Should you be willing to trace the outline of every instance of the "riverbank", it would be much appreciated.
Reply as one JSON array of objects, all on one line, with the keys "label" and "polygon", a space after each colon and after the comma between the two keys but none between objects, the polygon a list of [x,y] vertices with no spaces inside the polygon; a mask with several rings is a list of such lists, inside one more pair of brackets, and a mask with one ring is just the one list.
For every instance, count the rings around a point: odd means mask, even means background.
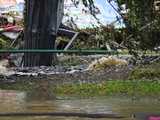
[{"label": "riverbank", "polygon": [[[112,96],[116,95],[133,96],[139,96],[141,97],[146,96],[150,96],[154,97],[159,100],[160,100],[160,98],[157,96],[160,96],[160,63],[158,62],[155,63],[142,65],[141,65],[133,67],[129,72],[124,72],[126,71],[120,72],[122,73],[121,76],[125,76],[125,79],[111,79],[106,77],[105,81],[103,81],[99,83],[87,83],[62,85],[60,86],[56,86],[55,91],[55,92],[57,95],[66,96],[64,95],[71,96],[89,97],[100,96]],[[124,75],[128,74],[127,75],[127,76]],[[101,78],[102,77],[98,78],[101,79]]]},{"label": "riverbank", "polygon": [[117,95],[132,96],[152,96],[156,98],[156,99],[160,99],[160,98],[157,97],[160,96],[160,78],[158,81],[158,79],[153,81],[149,80],[113,80],[107,81],[100,83],[90,83],[74,84],[70,84],[56,85],[56,87],[53,83],[45,81],[42,81],[38,83],[34,81],[26,82],[19,82],[15,84],[10,84],[0,85],[0,89],[5,90],[14,90],[23,91],[31,93],[42,94],[40,93],[44,92],[44,94],[53,94],[57,97],[61,96],[62,97],[71,97],[86,98],[100,96],[113,96]]},{"label": "riverbank", "polygon": [[[29,69],[22,69],[22,70],[18,72],[22,74],[20,75],[16,74],[11,76],[6,76],[8,77],[0,76],[2,77],[0,87],[0,89],[7,90],[16,90],[28,92],[32,93],[32,92],[37,94],[38,91],[41,92],[39,95],[43,92],[45,94],[49,91],[48,95],[51,93],[55,95],[56,96],[73,96],[85,98],[86,97],[102,96],[115,95],[139,96],[152,96],[156,97],[160,95],[160,64],[158,61],[157,63],[135,66],[111,66],[105,69],[96,71],[89,71],[78,69],[80,68],[75,69],[76,67],[74,69],[57,69],[54,67],[48,68],[42,67],[39,69],[35,68]],[[53,71],[52,74],[48,74],[47,71]],[[44,75],[44,70],[46,70],[45,74]],[[36,71],[35,73],[32,71]],[[61,72],[57,72],[60,71],[61,70]]]},{"label": "riverbank", "polygon": [[75,96],[86,97],[103,96],[116,95],[133,96],[155,96],[155,97],[160,95],[160,80],[154,81],[150,81],[142,80],[144,81],[130,80],[124,80],[126,81],[119,80],[115,80],[113,81],[107,81],[103,83],[99,84],[84,84],[70,85],[66,85],[58,86],[55,88],[55,92],[57,95],[66,96]]}]

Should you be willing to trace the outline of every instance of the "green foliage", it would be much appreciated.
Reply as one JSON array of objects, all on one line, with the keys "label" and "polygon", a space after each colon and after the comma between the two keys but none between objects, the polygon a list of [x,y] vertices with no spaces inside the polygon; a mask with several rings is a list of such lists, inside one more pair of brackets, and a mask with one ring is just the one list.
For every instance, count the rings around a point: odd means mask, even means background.
[{"label": "green foliage", "polygon": [[158,95],[160,90],[160,82],[156,81],[155,82],[145,81],[140,81],[136,82],[132,81],[124,81],[117,80],[113,81],[107,81],[101,84],[83,84],[71,85],[67,85],[57,86],[59,87],[55,88],[55,92],[59,95],[64,96],[68,96],[85,97],[85,98],[88,97],[100,96],[117,95],[130,95],[128,96],[137,95],[141,95],[145,96],[154,95]]},{"label": "green foliage", "polygon": [[7,42],[1,38],[0,39],[0,44],[2,47],[6,46]]},{"label": "green foliage", "polygon": [[130,75],[130,79],[152,79],[150,80],[159,79],[160,77],[160,63],[153,63],[155,64],[147,65],[141,65],[137,67],[132,71]]},{"label": "green foliage", "polygon": [[36,86],[36,82],[32,82],[23,81],[19,82],[18,82],[14,84],[0,84],[0,89],[9,90],[16,90],[23,91],[27,92],[33,90],[34,86]]},{"label": "green foliage", "polygon": [[121,28],[123,29],[117,29],[113,26],[99,26],[101,27],[96,27],[83,29],[79,30],[80,34],[78,38],[74,43],[72,49],[80,49],[78,48],[85,49],[107,49],[106,46],[106,44],[109,44],[111,48],[112,47],[112,43],[115,42],[120,44],[123,40],[123,39],[125,36],[125,29]]},{"label": "green foliage", "polygon": [[[133,35],[132,39],[129,39],[126,44],[131,41],[136,41],[136,48],[144,50],[148,49],[152,49],[156,46],[159,46],[160,44],[159,40],[160,26],[159,21],[160,23],[159,14],[159,13],[155,11],[154,0],[116,0],[119,6],[120,9],[122,7],[120,6],[124,4],[126,5],[126,9],[128,9],[128,13],[127,13],[123,15],[124,21],[127,21],[131,27],[132,28],[131,33],[128,34],[133,34]],[[148,26],[144,29],[141,29],[145,26]],[[128,28],[128,31],[130,31],[130,28]],[[133,45],[129,46],[132,47],[132,46]],[[121,9],[120,10],[121,12]]]},{"label": "green foliage", "polygon": [[[117,2],[119,9],[120,13],[121,11],[121,5],[125,4],[127,9],[129,9],[127,14],[123,15],[122,14],[124,22],[126,25],[127,31],[125,31],[125,36],[129,36],[127,35],[133,34],[133,36],[129,39],[125,41],[125,45],[130,49],[131,49],[131,54],[134,49],[142,49],[144,50],[148,49],[152,49],[156,46],[160,45],[159,39],[160,27],[160,19],[159,15],[154,9],[154,0],[107,0],[110,2],[115,1],[113,2]],[[127,37],[122,37],[122,32],[119,32],[115,29],[109,29],[112,31],[109,31],[102,27],[101,29],[97,28],[93,29],[94,32],[89,39],[85,39],[87,38],[77,40],[75,49],[76,48],[83,48],[84,45],[86,47],[83,49],[94,48],[99,48],[104,46],[106,42],[113,41],[118,41],[118,43],[119,43]],[[96,17],[96,15],[94,12],[95,7],[94,2],[93,0],[82,0],[84,6],[89,8],[91,14]],[[141,30],[142,27],[150,23],[153,22],[155,23],[143,30]],[[80,4],[78,0],[72,0],[75,4],[76,5]],[[25,17],[24,21],[27,22],[27,20]],[[26,9],[25,8],[24,13],[26,13]],[[27,4],[27,0],[25,0],[26,2],[26,6]],[[120,38],[120,41],[117,39]],[[156,20],[157,22],[154,21]]]},{"label": "green foliage", "polygon": [[[160,34],[160,20],[159,13],[156,11],[155,10],[154,0],[108,0],[109,3],[113,2],[113,1],[117,3],[119,12],[123,19],[124,23],[126,26],[127,30],[125,34],[125,36],[128,36],[132,34],[132,37],[129,37],[129,39],[125,39],[127,38],[123,36],[124,44],[129,49],[130,53],[136,56],[137,55],[136,51],[139,49],[142,50],[146,50],[148,49],[153,50],[154,48],[155,47],[160,45],[159,37],[160,37],[159,32]],[[102,40],[100,42],[107,38],[107,42],[109,41],[113,41],[116,39],[112,36],[116,36],[117,35],[112,33],[116,30],[113,30],[113,32],[108,32],[108,35],[105,31],[101,32],[101,37],[98,37]],[[122,13],[122,9],[121,5],[125,5],[128,10],[128,12],[124,14]],[[84,3],[88,0],[83,0],[85,1]]]},{"label": "green foliage", "polygon": [[[154,5],[155,0],[107,0],[109,3],[116,2],[118,6],[118,10],[120,15],[123,19],[124,23],[126,26],[127,30],[125,34],[125,36],[128,36],[132,35],[132,36],[127,38],[127,39],[124,37],[123,39],[126,41],[123,42],[125,46],[129,49],[129,53],[134,55],[137,56],[137,55],[136,51],[140,49],[141,50],[148,50],[148,49],[152,50],[156,47],[160,45],[159,36],[160,38],[160,12],[156,11],[155,8],[155,3]],[[122,5],[125,5],[128,12],[124,14],[122,9]],[[110,35],[106,37],[110,39]],[[113,40],[114,41],[113,37],[112,36],[111,41]],[[85,1],[84,3],[84,5],[87,0],[83,0]],[[104,37],[105,39],[105,34],[101,39]]]},{"label": "green foliage", "polygon": [[156,78],[160,78],[160,70],[151,69],[143,68],[141,69],[136,69],[136,70],[132,72],[132,78],[131,76],[132,80],[134,77],[136,79],[141,78],[146,79],[147,78],[151,79]]},{"label": "green foliage", "polygon": [[[118,95],[133,96],[137,95],[138,96],[159,96],[160,87],[160,83],[159,80],[152,81],[148,80],[110,80],[112,81],[108,81],[101,83],[91,83],[73,84],[69,84],[59,85],[55,86],[54,84],[50,84],[50,88],[56,96],[69,97],[75,97],[86,98],[100,96],[111,96]],[[18,83],[14,84],[2,84],[0,85],[0,89],[11,90],[17,90],[29,92],[34,92],[36,87],[34,86],[38,86],[38,83],[32,81],[28,82],[24,82],[20,81]]]},{"label": "green foliage", "polygon": [[9,48],[10,42],[8,39],[2,36],[0,36],[0,49],[5,49]]}]

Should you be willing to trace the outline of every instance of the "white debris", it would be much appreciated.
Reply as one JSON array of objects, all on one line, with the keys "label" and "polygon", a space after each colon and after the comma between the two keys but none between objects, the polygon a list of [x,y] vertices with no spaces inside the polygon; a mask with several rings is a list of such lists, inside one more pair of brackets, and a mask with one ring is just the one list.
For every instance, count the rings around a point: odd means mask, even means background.
[{"label": "white debris", "polygon": [[8,72],[7,66],[9,65],[9,61],[6,59],[2,60],[0,62],[0,74],[4,74],[4,73]]},{"label": "white debris", "polygon": [[27,73],[21,72],[17,72],[16,75],[23,76],[38,76],[38,73]]},{"label": "white debris", "polygon": [[0,60],[0,75],[9,76],[15,73],[13,72],[15,71],[12,71],[7,68],[9,65],[9,61],[6,59],[2,59],[4,60]]},{"label": "white debris", "polygon": [[128,65],[128,62],[126,60],[120,59],[113,57],[103,57],[101,58],[96,60],[91,63],[87,69],[88,70],[97,70],[106,68],[112,66],[117,66]]}]

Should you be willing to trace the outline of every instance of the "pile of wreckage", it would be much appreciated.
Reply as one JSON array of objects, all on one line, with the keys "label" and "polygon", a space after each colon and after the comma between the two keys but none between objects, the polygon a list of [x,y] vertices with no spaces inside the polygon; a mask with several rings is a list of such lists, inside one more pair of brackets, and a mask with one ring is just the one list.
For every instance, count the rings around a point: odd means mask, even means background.
[{"label": "pile of wreckage", "polygon": [[20,36],[21,38],[21,36],[23,32],[23,9],[22,11],[24,1],[16,0],[0,0],[0,35],[5,38],[10,40],[11,45],[8,47],[12,47],[11,48],[15,45],[16,41]]},{"label": "pile of wreckage", "polygon": [[23,34],[23,27],[16,24],[16,21],[13,17],[5,15],[0,15],[0,34],[5,37],[6,37],[11,40],[11,44],[10,47],[12,47],[15,43],[18,38]]},{"label": "pile of wreckage", "polygon": [[[22,0],[0,0],[0,38],[4,41],[6,41],[10,44],[7,44],[7,48],[20,48],[20,44],[23,39],[23,9],[22,11],[24,1]],[[0,59],[2,62],[3,64],[3,61],[8,61],[9,63],[10,55],[11,54],[5,53],[1,53],[0,55]],[[1,49],[4,47],[0,46],[2,47]],[[10,65],[12,66],[11,63]],[[0,44],[2,44],[1,42]]]},{"label": "pile of wreckage", "polygon": [[[23,37],[24,39],[24,35],[23,28],[24,30],[23,23],[23,15],[24,1],[22,0],[0,0],[0,38],[1,36],[5,37],[10,40],[10,43],[9,48],[22,49],[24,48],[24,42]],[[74,31],[72,28],[68,27],[63,24],[61,24],[59,29],[58,32],[58,36],[65,36],[69,38],[71,40],[67,41],[59,41],[57,44],[57,49],[62,49],[66,50],[70,48],[73,44],[77,37],[83,34],[85,33],[83,33]],[[17,62],[17,57],[13,57],[14,56],[12,55],[7,54],[7,55],[0,54],[0,59],[8,59],[10,58],[13,62],[13,58],[15,58]],[[22,58],[23,54],[19,55],[17,55],[21,58],[18,63],[14,64],[17,66],[20,66],[22,62]],[[121,46],[115,42],[112,42],[113,45],[112,46],[119,48],[123,48],[123,46]],[[105,48],[109,51],[110,50],[111,50],[110,45],[106,44]],[[156,48],[156,50],[159,51],[159,47]]]}]

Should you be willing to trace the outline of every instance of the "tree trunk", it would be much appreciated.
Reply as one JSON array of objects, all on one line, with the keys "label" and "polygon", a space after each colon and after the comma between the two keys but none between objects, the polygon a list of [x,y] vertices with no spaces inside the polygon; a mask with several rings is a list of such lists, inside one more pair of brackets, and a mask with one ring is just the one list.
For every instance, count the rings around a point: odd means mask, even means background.
[{"label": "tree trunk", "polygon": [[[58,29],[62,19],[63,5],[63,0],[26,0],[25,19],[25,32],[24,30],[25,36],[25,49],[55,49],[55,42]],[[53,54],[51,53],[25,53],[24,58],[24,65],[25,67],[42,66],[48,66],[52,65],[52,61],[54,62],[52,58],[53,58]]]}]

